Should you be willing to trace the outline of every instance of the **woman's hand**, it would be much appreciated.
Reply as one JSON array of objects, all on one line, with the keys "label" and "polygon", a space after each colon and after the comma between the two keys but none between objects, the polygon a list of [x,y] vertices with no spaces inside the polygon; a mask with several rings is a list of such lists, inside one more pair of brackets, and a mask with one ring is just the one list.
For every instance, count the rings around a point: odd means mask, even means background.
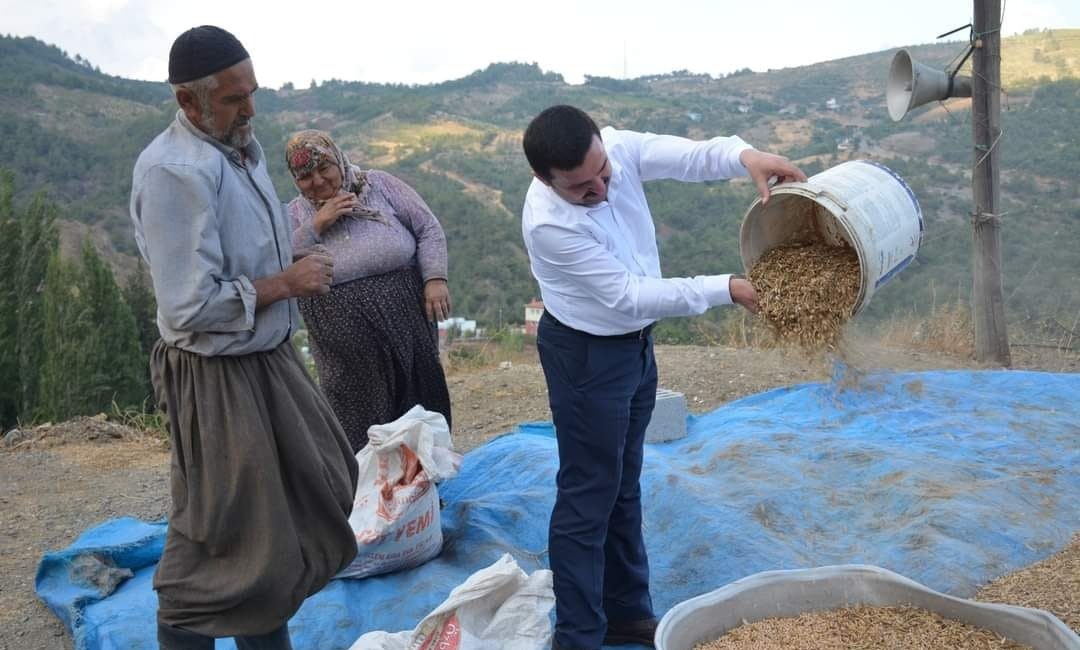
[{"label": "woman's hand", "polygon": [[451,311],[451,302],[448,288],[447,281],[443,279],[431,279],[426,282],[424,286],[424,305],[426,314],[429,321],[440,321],[449,318]]},{"label": "woman's hand", "polygon": [[354,194],[346,192],[342,192],[337,195],[327,200],[325,204],[319,209],[313,219],[313,226],[317,234],[321,236],[325,230],[335,223],[341,217],[351,212],[358,204],[358,199]]}]

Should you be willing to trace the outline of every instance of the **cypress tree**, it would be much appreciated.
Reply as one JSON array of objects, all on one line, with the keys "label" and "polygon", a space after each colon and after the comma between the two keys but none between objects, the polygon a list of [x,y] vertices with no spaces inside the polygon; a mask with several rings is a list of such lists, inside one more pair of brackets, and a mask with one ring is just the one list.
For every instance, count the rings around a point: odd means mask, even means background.
[{"label": "cypress tree", "polygon": [[[135,273],[130,279],[123,291],[124,300],[130,308],[135,319],[140,345],[144,395],[152,396],[153,392],[150,380],[149,357],[155,343],[160,336],[156,320],[156,303],[149,277],[144,264],[140,262]],[[152,400],[146,406],[152,406]]]},{"label": "cypress tree", "polygon": [[82,329],[88,322],[75,268],[61,258],[59,251],[55,251],[48,258],[42,295],[41,316],[41,339],[44,347],[36,383],[38,390],[35,401],[38,417],[54,420],[64,419],[82,410],[85,363],[82,358],[80,340],[86,336]]},{"label": "cypress tree", "polygon": [[54,420],[109,411],[114,403],[123,408],[141,406],[145,395],[143,388],[143,362],[135,319],[123,298],[110,269],[87,240],[83,246],[81,264],[76,265],[62,260],[58,252],[50,257],[43,294],[43,330],[44,348],[39,387],[39,416]]},{"label": "cypress tree", "polygon": [[15,282],[18,341],[17,353],[20,388],[18,392],[19,418],[34,418],[37,414],[37,400],[40,393],[39,377],[43,354],[43,294],[46,273],[51,255],[56,251],[58,238],[55,222],[57,210],[42,191],[34,197],[20,218],[19,259]]},{"label": "cypress tree", "polygon": [[97,252],[89,240],[84,241],[80,279],[81,296],[84,306],[84,316],[90,320],[78,330],[84,334],[81,356],[87,383],[83,390],[82,410],[85,414],[107,411],[113,402],[123,408],[141,405],[146,395],[143,389],[144,364],[139,339],[139,332],[132,311],[124,300],[110,268]]},{"label": "cypress tree", "polygon": [[14,210],[14,180],[12,171],[0,169],[0,257],[0,310],[0,432],[18,422],[20,389],[18,354],[19,347],[17,310],[19,305],[17,283],[10,281],[15,277],[19,268],[21,232]]}]

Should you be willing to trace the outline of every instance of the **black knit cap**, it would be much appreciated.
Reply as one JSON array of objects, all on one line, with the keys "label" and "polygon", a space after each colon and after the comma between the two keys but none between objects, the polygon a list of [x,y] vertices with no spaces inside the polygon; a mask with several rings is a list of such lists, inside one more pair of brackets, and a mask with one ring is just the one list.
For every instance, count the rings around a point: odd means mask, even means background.
[{"label": "black knit cap", "polygon": [[170,50],[169,63],[169,84],[179,84],[205,77],[230,67],[248,58],[249,54],[237,38],[227,31],[216,26],[204,25],[189,29],[176,38]]}]

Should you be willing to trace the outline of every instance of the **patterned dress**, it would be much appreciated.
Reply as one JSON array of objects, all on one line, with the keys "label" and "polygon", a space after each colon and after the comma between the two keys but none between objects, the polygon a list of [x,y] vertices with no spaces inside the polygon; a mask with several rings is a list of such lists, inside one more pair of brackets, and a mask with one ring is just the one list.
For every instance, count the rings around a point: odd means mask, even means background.
[{"label": "patterned dress", "polygon": [[358,195],[364,208],[361,216],[344,216],[319,235],[311,225],[317,206],[301,195],[288,204],[296,252],[320,246],[334,259],[334,278],[329,294],[299,299],[299,307],[307,328],[320,384],[356,452],[366,444],[368,427],[394,420],[416,404],[441,413],[451,422],[449,393],[439,357],[436,325],[427,319],[424,309],[423,283],[431,279],[446,279],[446,242],[440,224],[419,195],[401,180],[383,171],[364,172]]}]

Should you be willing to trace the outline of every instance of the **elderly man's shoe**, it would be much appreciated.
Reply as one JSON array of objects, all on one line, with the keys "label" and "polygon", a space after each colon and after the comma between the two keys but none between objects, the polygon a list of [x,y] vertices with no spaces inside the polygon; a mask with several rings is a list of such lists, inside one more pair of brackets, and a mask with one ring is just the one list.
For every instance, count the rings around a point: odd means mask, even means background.
[{"label": "elderly man's shoe", "polygon": [[609,622],[607,632],[604,638],[604,645],[617,645],[638,644],[653,648],[658,621],[655,617],[643,620],[626,622]]}]

